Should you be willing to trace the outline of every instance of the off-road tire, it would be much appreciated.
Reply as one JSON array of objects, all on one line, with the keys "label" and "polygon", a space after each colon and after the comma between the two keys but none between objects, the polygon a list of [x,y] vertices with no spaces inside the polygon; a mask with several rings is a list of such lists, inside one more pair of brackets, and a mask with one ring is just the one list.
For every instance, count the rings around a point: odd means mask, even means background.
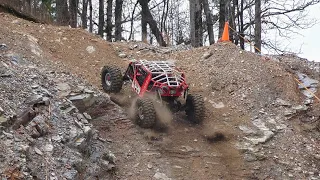
[{"label": "off-road tire", "polygon": [[[101,80],[102,86],[105,92],[110,93],[117,93],[121,91],[123,83],[123,77],[120,69],[116,67],[112,66],[104,66],[101,72]],[[106,76],[109,75],[110,78],[109,83],[110,81],[109,85],[106,80]]]},{"label": "off-road tire", "polygon": [[[136,121],[139,126],[143,128],[151,128],[155,125],[156,121],[156,112],[152,101],[148,99],[138,99],[136,103]],[[143,117],[140,116],[142,115]]]},{"label": "off-road tire", "polygon": [[202,96],[198,94],[194,94],[194,95],[189,94],[188,96],[187,94],[186,105],[186,114],[189,121],[194,123],[198,124],[202,122],[204,118],[205,108],[204,101]]}]

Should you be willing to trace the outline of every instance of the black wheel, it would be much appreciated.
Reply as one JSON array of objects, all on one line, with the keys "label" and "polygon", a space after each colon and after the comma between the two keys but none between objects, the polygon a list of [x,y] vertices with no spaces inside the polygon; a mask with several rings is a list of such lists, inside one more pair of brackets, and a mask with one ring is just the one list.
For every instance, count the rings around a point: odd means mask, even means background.
[{"label": "black wheel", "polygon": [[156,112],[153,104],[151,100],[147,99],[139,99],[137,100],[136,109],[136,120],[138,125],[143,128],[151,128],[155,125],[156,119]]},{"label": "black wheel", "polygon": [[111,66],[104,66],[101,72],[101,80],[103,89],[108,93],[112,93],[110,92],[116,93],[121,91],[123,83],[123,78],[121,72],[121,71],[119,68]]},{"label": "black wheel", "polygon": [[192,122],[197,124],[202,122],[204,118],[205,109],[203,97],[202,96],[198,94],[194,94],[194,95],[189,94],[187,97],[186,102],[186,113],[188,120]]}]

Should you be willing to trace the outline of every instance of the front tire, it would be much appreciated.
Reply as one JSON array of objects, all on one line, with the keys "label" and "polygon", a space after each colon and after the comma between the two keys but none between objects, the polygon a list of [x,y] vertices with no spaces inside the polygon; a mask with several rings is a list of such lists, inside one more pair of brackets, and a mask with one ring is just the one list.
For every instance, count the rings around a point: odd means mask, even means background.
[{"label": "front tire", "polygon": [[202,122],[204,118],[205,110],[204,101],[202,96],[198,94],[194,94],[194,95],[189,94],[187,97],[186,102],[186,114],[189,121],[194,123],[198,124]]},{"label": "front tire", "polygon": [[101,72],[101,80],[102,86],[105,92],[110,93],[117,93],[121,91],[123,83],[123,78],[121,72],[121,71],[119,68],[111,66],[104,66]]},{"label": "front tire", "polygon": [[156,121],[156,112],[152,101],[148,99],[138,99],[136,105],[136,121],[139,126],[143,128],[151,128],[155,125]]}]

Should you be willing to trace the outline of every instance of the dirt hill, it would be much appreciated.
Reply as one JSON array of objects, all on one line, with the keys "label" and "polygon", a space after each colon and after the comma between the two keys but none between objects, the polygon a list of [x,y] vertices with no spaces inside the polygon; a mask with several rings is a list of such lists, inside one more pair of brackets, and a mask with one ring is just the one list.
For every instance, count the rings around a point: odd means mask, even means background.
[{"label": "dirt hill", "polygon": [[[268,58],[244,51],[229,43],[219,43],[211,46],[194,49],[181,45],[176,47],[162,48],[150,46],[139,42],[110,43],[83,30],[33,23],[2,13],[0,20],[3,28],[0,29],[0,42],[5,44],[1,50],[1,61],[7,64],[16,56],[38,65],[35,69],[44,68],[49,70],[40,72],[46,79],[50,70],[64,73],[62,82],[74,87],[70,92],[63,92],[61,88],[51,90],[67,98],[82,85],[89,86],[98,98],[88,105],[75,104],[80,113],[87,113],[92,116],[91,123],[105,146],[109,148],[116,157],[115,165],[116,169],[109,178],[120,179],[263,179],[319,179],[319,148],[320,141],[319,128],[319,103],[297,84],[295,78],[299,78],[309,88],[317,94],[318,76],[315,68],[297,58],[289,57],[276,57]],[[187,122],[181,113],[174,114],[174,120],[166,132],[141,129],[135,125],[124,115],[124,110],[110,102],[108,96],[100,91],[100,69],[107,64],[113,64],[123,68],[133,59],[162,60],[174,60],[186,73],[190,85],[191,93],[200,93],[204,96],[206,104],[206,118],[202,125],[195,126]],[[4,108],[4,117],[9,117],[10,113],[27,107],[22,97],[12,100],[4,95],[1,100],[20,105],[8,106],[4,103],[0,103],[0,108]],[[88,169],[82,171],[75,169],[78,175],[70,178],[92,177],[92,170]],[[2,132],[14,134],[17,132],[10,127]],[[131,95],[127,86],[122,94],[126,97]],[[58,168],[51,166],[50,173],[56,173]],[[24,85],[32,89],[33,81]],[[62,83],[52,77],[51,83]],[[216,141],[217,134],[222,134],[222,138]],[[21,73],[27,80],[31,75]],[[54,153],[53,158],[60,157],[60,153]],[[31,72],[30,65],[22,66]],[[6,88],[3,80],[0,89]],[[31,167],[39,167],[27,161]],[[19,91],[14,91],[9,95],[13,96]],[[53,134],[48,133],[47,139]],[[47,82],[37,82],[41,85]],[[0,166],[4,171],[6,166]]]}]

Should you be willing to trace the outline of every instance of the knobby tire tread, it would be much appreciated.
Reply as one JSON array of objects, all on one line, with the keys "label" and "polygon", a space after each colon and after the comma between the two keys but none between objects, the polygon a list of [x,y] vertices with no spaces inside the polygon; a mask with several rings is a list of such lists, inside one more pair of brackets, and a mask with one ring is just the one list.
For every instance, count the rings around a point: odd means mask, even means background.
[{"label": "knobby tire tread", "polygon": [[[121,71],[119,68],[112,66],[104,66],[101,72],[101,79],[103,88],[105,92],[110,93],[117,93],[121,91],[123,83],[123,79]],[[112,86],[108,86],[105,81],[105,75],[108,73],[110,73],[112,82],[111,85]]]}]

